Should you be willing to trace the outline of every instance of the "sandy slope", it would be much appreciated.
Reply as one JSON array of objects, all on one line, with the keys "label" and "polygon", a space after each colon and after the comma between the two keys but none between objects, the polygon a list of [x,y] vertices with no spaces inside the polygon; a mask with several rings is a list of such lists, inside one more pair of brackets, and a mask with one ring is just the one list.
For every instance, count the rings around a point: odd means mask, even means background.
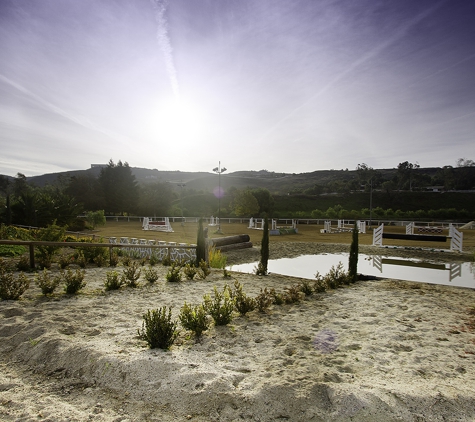
[{"label": "sandy slope", "polygon": [[[157,266],[161,273],[160,281],[153,285],[142,282],[142,287],[106,293],[102,290],[107,268],[89,268],[86,277],[87,285],[82,294],[71,298],[60,294],[44,299],[34,284],[20,301],[0,301],[0,420],[101,421],[236,421],[240,420],[273,421],[277,420],[310,421],[332,420],[343,421],[435,421],[450,420],[471,421],[475,419],[475,316],[468,311],[475,306],[475,290],[386,280],[368,281],[308,298],[299,304],[275,306],[266,314],[254,312],[245,317],[236,317],[229,326],[211,328],[198,343],[184,330],[170,351],[150,350],[137,337],[144,311],[166,305],[172,306],[176,315],[184,302],[200,303],[204,294],[238,280],[249,295],[257,295],[262,287],[274,287],[278,292],[300,280],[274,275],[263,277],[235,273],[231,280],[224,279],[221,271],[215,271],[207,280],[172,284],[165,281],[166,267]],[[272,251],[273,257],[290,252],[283,246]],[[259,252],[252,250],[244,253],[250,257]]]}]

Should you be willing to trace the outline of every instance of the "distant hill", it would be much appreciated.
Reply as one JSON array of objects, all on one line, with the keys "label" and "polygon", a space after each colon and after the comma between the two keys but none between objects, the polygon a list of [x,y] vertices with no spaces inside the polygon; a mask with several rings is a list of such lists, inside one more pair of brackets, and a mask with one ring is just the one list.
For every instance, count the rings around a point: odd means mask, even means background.
[{"label": "distant hill", "polygon": [[[357,179],[357,170],[322,170],[306,173],[279,173],[263,170],[259,171],[239,171],[221,174],[221,186],[225,189],[232,187],[239,189],[248,188],[266,188],[274,195],[283,195],[301,193],[316,186],[324,186],[336,181],[345,183]],[[218,185],[218,175],[210,172],[164,171],[135,167],[130,167],[139,184],[157,181],[162,182],[167,182],[179,189],[179,184],[186,183],[186,188],[197,191],[211,192]],[[93,166],[85,170],[74,170],[56,173],[51,173],[27,178],[27,180],[37,186],[41,187],[47,184],[52,184],[60,178],[67,178],[84,175],[100,176],[101,166]],[[422,186],[428,186],[432,177],[442,170],[439,168],[419,168],[416,173],[424,176],[426,181]],[[376,169],[381,175],[383,180],[391,180],[395,177],[398,169]],[[468,169],[475,174],[475,167]]]}]

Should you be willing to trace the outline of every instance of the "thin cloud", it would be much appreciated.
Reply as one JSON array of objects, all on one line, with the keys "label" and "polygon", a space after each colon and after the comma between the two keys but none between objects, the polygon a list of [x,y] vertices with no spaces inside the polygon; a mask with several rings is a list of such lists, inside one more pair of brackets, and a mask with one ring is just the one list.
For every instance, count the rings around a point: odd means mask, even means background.
[{"label": "thin cloud", "polygon": [[443,5],[448,0],[442,0],[432,7],[421,13],[410,20],[391,36],[390,38],[378,45],[362,56],[337,75],[334,79],[324,86],[315,94],[299,106],[293,110],[270,129],[259,139],[261,141],[268,137],[273,132],[284,122],[321,95],[327,91],[334,85],[348,75],[355,71],[359,67],[365,63],[381,54],[385,50],[399,40],[404,37],[409,29],[433,13]]},{"label": "thin cloud", "polygon": [[70,113],[44,99],[38,95],[24,87],[24,86],[16,82],[1,74],[0,75],[0,81],[14,88],[24,94],[29,98],[33,100],[40,105],[46,110],[50,111],[82,127],[94,131],[98,132],[115,140],[121,140],[124,142],[130,142],[130,140],[107,129],[101,128],[93,123],[88,119],[84,117],[80,117]]},{"label": "thin cloud", "polygon": [[163,53],[167,72],[174,95],[178,99],[180,95],[176,68],[174,63],[173,54],[173,50],[168,32],[168,22],[165,15],[168,4],[168,1],[164,0],[151,0],[152,5],[154,10],[157,23],[157,39],[159,46]]}]

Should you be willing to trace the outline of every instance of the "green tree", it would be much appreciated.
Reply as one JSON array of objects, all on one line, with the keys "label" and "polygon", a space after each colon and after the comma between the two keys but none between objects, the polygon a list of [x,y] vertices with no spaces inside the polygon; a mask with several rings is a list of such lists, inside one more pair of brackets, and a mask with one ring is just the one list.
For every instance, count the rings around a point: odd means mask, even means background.
[{"label": "green tree", "polygon": [[106,224],[106,219],[104,214],[104,210],[99,210],[97,211],[88,211],[86,214],[86,219],[88,223],[92,228],[93,230],[98,226],[102,226]]},{"label": "green tree", "polygon": [[259,204],[256,198],[249,189],[241,190],[236,193],[234,201],[234,211],[236,215],[241,217],[248,216],[256,216],[259,212]]},{"label": "green tree", "polygon": [[273,197],[268,189],[262,188],[258,188],[251,191],[251,192],[258,202],[259,208],[258,214],[261,216],[265,215],[272,216],[273,214],[275,202]]},{"label": "green tree", "polygon": [[[160,182],[151,182],[143,185],[139,187],[139,197],[138,208],[137,210],[140,215],[147,216],[165,216],[170,214],[172,201],[174,200],[175,196],[169,184]],[[181,216],[181,209],[179,214]]]},{"label": "green tree", "polygon": [[136,209],[139,197],[138,186],[135,178],[127,162],[123,164],[120,160],[116,165],[111,159],[106,167],[102,169],[99,177],[99,181],[101,186],[105,201],[105,212],[120,215],[133,213]]}]

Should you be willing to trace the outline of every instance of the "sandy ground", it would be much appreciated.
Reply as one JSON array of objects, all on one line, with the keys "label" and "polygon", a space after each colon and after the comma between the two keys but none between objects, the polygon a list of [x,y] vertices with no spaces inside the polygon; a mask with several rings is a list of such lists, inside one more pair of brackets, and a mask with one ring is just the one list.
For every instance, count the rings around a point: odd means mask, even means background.
[{"label": "sandy ground", "polygon": [[[145,311],[167,305],[177,314],[184,301],[201,304],[203,295],[238,280],[250,296],[257,295],[262,287],[273,287],[279,292],[301,280],[272,274],[265,277],[233,273],[231,279],[224,279],[222,271],[215,270],[207,279],[176,284],[165,282],[166,267],[156,266],[162,275],[155,285],[142,280],[139,288],[104,293],[103,285],[108,268],[89,268],[85,278],[87,285],[78,296],[67,296],[60,292],[46,299],[34,283],[19,301],[0,301],[0,420],[5,421],[280,421],[475,421],[475,290],[390,280],[362,281],[350,286],[311,296],[298,304],[274,306],[265,314],[254,311],[246,317],[236,316],[229,326],[211,328],[198,342],[184,330],[170,351],[150,350],[137,336]],[[271,251],[271,258],[301,254],[347,251],[348,245],[292,244],[275,244]],[[229,253],[229,263],[251,262],[259,256],[258,248]],[[386,255],[418,254],[414,251],[386,250]],[[423,258],[438,259],[438,254],[421,252]],[[453,259],[468,260],[469,256],[454,256]],[[371,253],[371,248],[359,248],[362,253]]]}]

